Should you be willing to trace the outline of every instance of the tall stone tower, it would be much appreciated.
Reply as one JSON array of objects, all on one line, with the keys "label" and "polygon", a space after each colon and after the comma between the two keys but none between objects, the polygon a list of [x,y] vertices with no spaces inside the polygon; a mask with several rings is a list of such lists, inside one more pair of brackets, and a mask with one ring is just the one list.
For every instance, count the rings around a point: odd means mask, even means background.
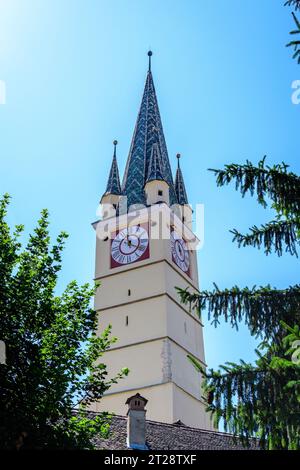
[{"label": "tall stone tower", "polygon": [[114,144],[114,154],[106,190],[100,201],[105,207],[102,220],[93,224],[97,234],[95,278],[102,283],[95,296],[95,307],[99,314],[99,332],[108,325],[112,324],[112,334],[119,339],[100,360],[107,364],[109,373],[113,377],[123,366],[130,369],[129,375],[112,386],[100,402],[93,405],[93,409],[98,411],[107,410],[120,415],[126,415],[126,400],[137,392],[148,399],[147,415],[150,420],[173,423],[179,420],[188,426],[210,429],[211,423],[201,399],[200,376],[186,356],[191,355],[205,365],[202,325],[197,315],[181,304],[175,287],[186,288],[198,292],[198,273],[196,252],[191,248],[196,239],[192,231],[192,211],[189,205],[178,155],[178,166],[174,183],[167,151],[151,69],[151,52],[149,52],[149,66],[142,100],[132,140],[122,185],[120,183],[116,154],[116,140]]}]

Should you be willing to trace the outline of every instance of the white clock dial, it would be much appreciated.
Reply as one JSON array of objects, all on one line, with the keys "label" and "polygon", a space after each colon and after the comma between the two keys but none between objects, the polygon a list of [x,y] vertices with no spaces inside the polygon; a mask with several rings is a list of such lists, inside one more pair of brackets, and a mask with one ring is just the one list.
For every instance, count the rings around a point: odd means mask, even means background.
[{"label": "white clock dial", "polygon": [[190,260],[189,251],[186,242],[181,238],[179,236],[175,231],[171,231],[171,250],[174,262],[175,262],[180,269],[184,272],[188,272],[190,265]]},{"label": "white clock dial", "polygon": [[132,263],[136,261],[142,257],[145,253],[148,247],[149,243],[149,237],[146,229],[138,225],[135,225],[128,228],[121,230],[117,235],[112,242],[111,247],[111,255],[115,263],[122,265]]}]

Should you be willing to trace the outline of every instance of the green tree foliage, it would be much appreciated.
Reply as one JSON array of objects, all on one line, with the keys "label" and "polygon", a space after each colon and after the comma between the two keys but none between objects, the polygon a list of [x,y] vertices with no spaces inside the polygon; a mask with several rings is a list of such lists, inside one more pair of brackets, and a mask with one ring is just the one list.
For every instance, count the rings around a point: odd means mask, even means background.
[{"label": "green tree foliage", "polygon": [[[254,364],[248,364],[241,360],[239,364],[228,362],[217,371],[211,370],[205,371],[199,363],[193,358],[189,357],[196,368],[204,377],[203,388],[208,406],[208,410],[214,415],[215,426],[223,419],[225,430],[239,437],[246,448],[254,436],[258,438],[262,449],[288,449],[295,450],[299,449],[300,433],[300,373],[299,346],[293,345],[300,342],[299,329],[298,325],[292,329],[282,321],[282,326],[291,331],[289,335],[283,338],[282,344],[263,342],[256,351],[257,359]],[[295,357],[292,361],[292,352]]]},{"label": "green tree foliage", "polygon": [[296,11],[299,10],[300,10],[300,0],[288,0],[285,2],[285,6],[289,6],[294,8]]},{"label": "green tree foliage", "polygon": [[[297,60],[300,65],[300,40],[298,35],[300,35],[300,23],[295,13],[293,11],[292,14],[296,27],[296,29],[291,31],[290,34],[294,37],[298,38],[291,41],[287,44],[287,47],[292,47],[294,50],[293,58],[297,59]],[[286,5],[292,7],[295,11],[300,10],[300,0],[287,0],[285,4]]]},{"label": "green tree foliage", "polygon": [[[258,358],[254,365],[243,362],[239,364],[227,363],[218,370],[204,371],[198,362],[190,358],[194,364],[204,377],[204,393],[208,408],[213,414],[216,426],[221,421],[228,430],[241,439],[245,446],[249,445],[251,437],[258,436],[261,448],[276,449],[300,449],[300,361],[290,359],[292,345],[299,337],[300,311],[300,285],[291,286],[285,289],[279,290],[268,285],[263,287],[243,288],[236,286],[221,291],[216,285],[213,290],[194,294],[186,290],[178,289],[183,303],[188,304],[200,313],[206,309],[210,318],[216,326],[222,318],[236,328],[243,322],[248,326],[251,334],[261,338],[261,343],[257,351]],[[235,182],[235,188],[244,196],[248,194],[256,196],[258,203],[265,207],[270,203],[275,212],[275,220],[261,227],[252,227],[249,233],[244,235],[234,229],[233,240],[240,246],[251,246],[264,249],[266,254],[273,252],[280,256],[285,252],[297,256],[300,239],[300,177],[287,170],[289,166],[282,164],[270,167],[265,165],[265,157],[256,167],[247,161],[245,165],[231,164],[220,170],[213,170],[219,187]],[[294,350],[294,358],[298,357]]]},{"label": "green tree foliage", "polygon": [[[67,234],[61,233],[58,237],[55,244],[51,245],[48,228],[48,212],[44,210],[32,235],[24,249],[20,241],[23,230],[21,224],[11,231],[5,219],[10,198],[6,194],[0,201],[0,339],[6,343],[7,358],[6,365],[0,365],[0,448],[87,448],[92,447],[92,439],[97,433],[106,436],[109,431],[109,414],[93,416],[86,413],[87,406],[94,400],[99,400],[112,383],[125,375],[128,371],[124,369],[113,380],[108,380],[106,366],[98,360],[115,339],[110,336],[110,327],[97,337],[97,314],[89,305],[95,290],[88,285],[78,286],[76,282],[71,282],[60,296],[55,293],[59,272],[61,268],[61,256]],[[73,407],[79,403],[76,414]]]},{"label": "green tree foliage", "polygon": [[[250,445],[250,439],[254,436],[259,438],[260,447],[270,449],[300,449],[300,339],[299,335],[300,313],[300,284],[280,290],[273,288],[269,285],[251,288],[234,286],[228,289],[220,290],[215,283],[213,290],[194,294],[186,290],[178,289],[182,302],[188,304],[200,314],[205,309],[208,313],[208,317],[217,326],[222,318],[236,328],[242,321],[247,325],[252,335],[260,337],[262,342],[256,351],[257,359],[254,364],[247,364],[241,360],[240,364],[227,363],[218,370],[205,371],[193,357],[188,357],[204,377],[203,388],[208,410],[213,413],[216,426],[222,421],[225,428],[241,439],[245,446]],[[264,157],[256,167],[248,160],[245,165],[229,164],[222,170],[212,170],[215,174],[218,187],[234,182],[236,190],[240,191],[243,197],[247,194],[257,197],[257,202],[265,208],[271,203],[275,219],[260,227],[252,226],[247,234],[242,234],[237,229],[232,230],[233,240],[239,247],[250,246],[263,249],[266,255],[273,252],[280,256],[285,252],[297,257],[300,238],[300,177],[289,171],[288,166],[283,163],[272,167],[266,166]],[[294,12],[292,13],[297,29],[290,32],[297,37],[286,46],[294,48],[294,57],[300,62],[300,24]],[[300,0],[286,0],[285,5],[292,7],[296,13],[300,9]]]}]

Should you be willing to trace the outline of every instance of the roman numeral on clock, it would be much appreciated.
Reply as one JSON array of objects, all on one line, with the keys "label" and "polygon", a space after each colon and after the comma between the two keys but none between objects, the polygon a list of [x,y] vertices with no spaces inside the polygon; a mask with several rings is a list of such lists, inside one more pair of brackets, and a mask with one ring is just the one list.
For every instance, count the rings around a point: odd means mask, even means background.
[{"label": "roman numeral on clock", "polygon": [[137,225],[121,230],[116,236],[113,240],[111,246],[111,256],[114,261],[115,265],[124,265],[132,263],[142,258],[145,254],[147,249],[149,245],[149,241],[148,232],[144,228]]}]

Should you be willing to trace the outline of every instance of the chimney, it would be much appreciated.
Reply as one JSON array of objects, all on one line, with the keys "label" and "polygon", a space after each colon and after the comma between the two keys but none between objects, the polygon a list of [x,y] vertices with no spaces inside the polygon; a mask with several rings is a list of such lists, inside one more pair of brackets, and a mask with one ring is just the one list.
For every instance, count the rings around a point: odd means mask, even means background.
[{"label": "chimney", "polygon": [[126,402],[128,406],[127,417],[127,447],[132,449],[143,450],[148,450],[146,443],[146,413],[145,406],[148,400],[143,397],[138,393],[137,394],[128,398]]}]

